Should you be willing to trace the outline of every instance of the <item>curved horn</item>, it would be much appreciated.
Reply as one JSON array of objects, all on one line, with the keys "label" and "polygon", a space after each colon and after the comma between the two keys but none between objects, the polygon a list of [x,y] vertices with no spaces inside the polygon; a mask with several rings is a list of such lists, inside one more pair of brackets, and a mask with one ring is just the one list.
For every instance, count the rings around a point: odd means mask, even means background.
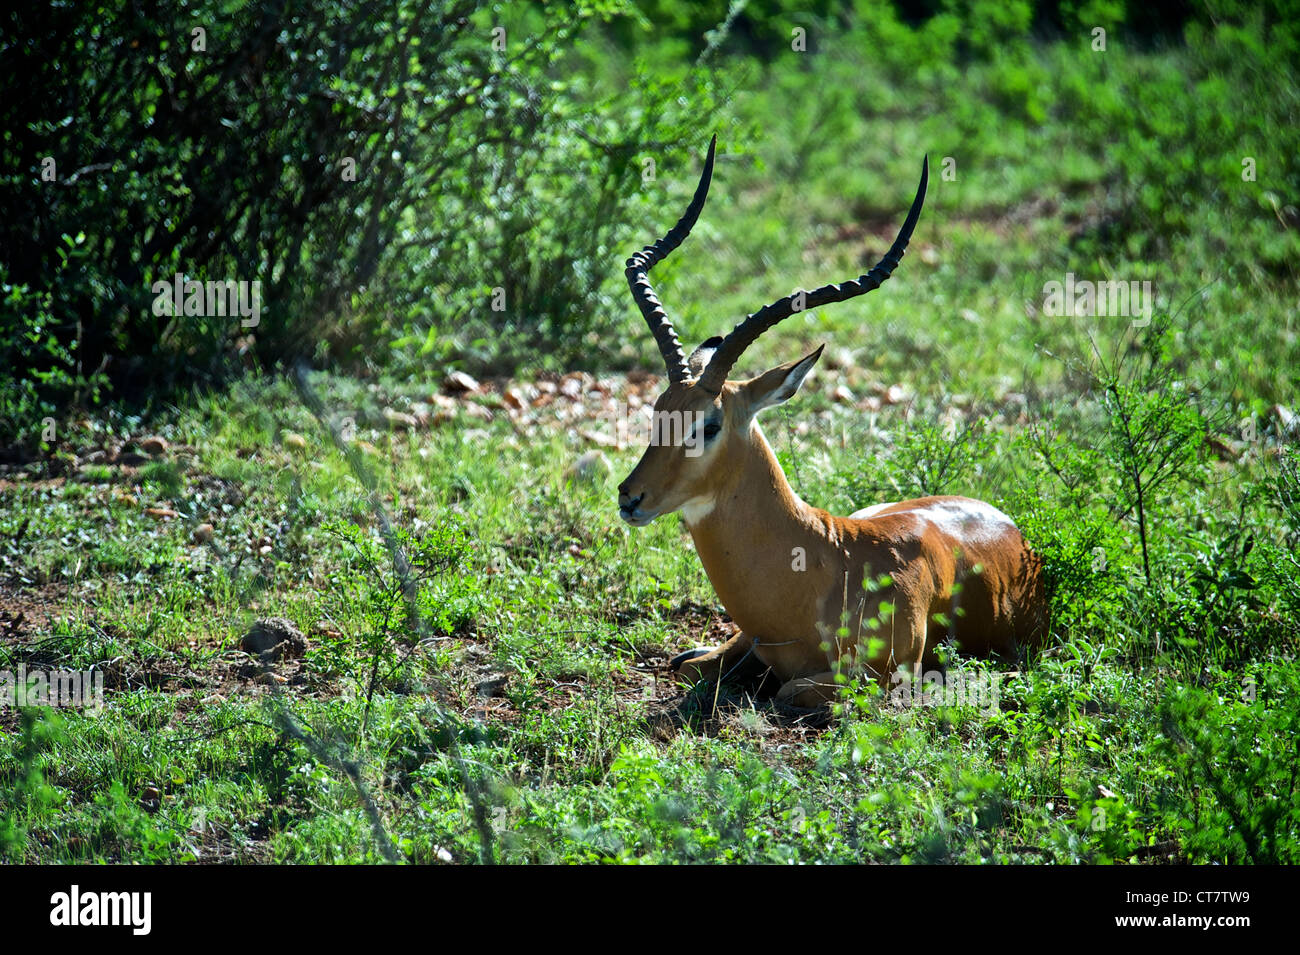
[{"label": "curved horn", "polygon": [[715,394],[719,393],[732,367],[746,349],[765,331],[796,312],[846,300],[874,290],[889,278],[903,256],[921,212],[928,184],[928,158],[926,156],[918,189],[906,219],[890,249],[870,271],[857,279],[838,284],[829,284],[810,292],[803,293],[802,309],[795,307],[796,294],[785,297],[749,315],[729,333],[715,352],[699,379],[698,385]]},{"label": "curved horn", "polygon": [[705,203],[713,171],[716,143],[716,134],[710,143],[702,174],[693,198],[682,216],[671,230],[654,244],[646,247],[627,260],[625,271],[633,298],[644,316],[665,360],[670,381],[678,384],[688,379],[686,359],[673,327],[648,278],[649,270],[679,246],[690,233]]}]

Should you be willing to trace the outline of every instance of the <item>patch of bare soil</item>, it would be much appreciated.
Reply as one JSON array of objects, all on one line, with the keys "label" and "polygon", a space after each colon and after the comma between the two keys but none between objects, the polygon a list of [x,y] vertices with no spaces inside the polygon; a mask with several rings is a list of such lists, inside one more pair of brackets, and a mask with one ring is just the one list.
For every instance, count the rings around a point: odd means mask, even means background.
[{"label": "patch of bare soil", "polygon": [[[692,689],[678,683],[669,663],[677,651],[666,654],[644,653],[634,665],[631,674],[619,678],[628,684],[627,695],[649,702],[646,726],[652,737],[666,742],[683,730],[708,736],[738,733],[759,738],[766,745],[778,746],[803,741],[830,725],[830,712],[823,708],[808,710],[778,702],[774,697],[781,684],[766,666],[752,656],[734,667],[719,685],[711,683]],[[667,616],[680,636],[677,646],[682,650],[715,647],[732,638],[739,630],[724,611],[687,600],[668,611]],[[648,615],[644,610],[630,609],[618,612],[615,619],[623,625]]]},{"label": "patch of bare soil", "polygon": [[[624,705],[645,705],[644,727],[650,736],[665,743],[681,732],[710,736],[741,735],[757,740],[763,747],[803,742],[829,725],[831,715],[825,709],[807,710],[778,703],[773,697],[779,686],[766,667],[753,658],[735,670],[721,686],[706,683],[694,690],[677,683],[669,662],[677,651],[643,647],[628,670],[612,674],[614,697]],[[466,698],[444,701],[461,716],[484,722],[515,724],[526,715],[514,704],[509,691],[515,675],[500,672],[487,645],[469,643],[459,661],[445,674],[449,685],[471,688]],[[720,610],[693,602],[684,602],[666,613],[681,635],[681,649],[725,643],[737,631],[734,623]],[[539,682],[531,687],[529,709],[563,709],[610,690],[603,677],[600,689],[586,675],[574,673]],[[651,615],[648,611],[631,608],[614,612],[614,621],[624,626]]]},{"label": "patch of bare soil", "polygon": [[66,585],[53,582],[37,585],[20,584],[14,581],[0,581],[0,648],[8,643],[21,642],[36,630],[47,629],[66,597],[67,591]]},{"label": "patch of bare soil", "polygon": [[[647,416],[662,383],[658,377],[640,372],[607,377],[572,371],[523,383],[499,378],[481,382],[457,372],[419,400],[390,396],[375,423],[395,431],[433,431],[455,419],[462,425],[504,418],[524,437],[536,428],[573,428],[595,449],[623,447],[618,429],[608,426],[622,414]],[[203,703],[279,690],[312,696],[336,696],[342,688],[312,672],[299,654],[264,662],[238,648],[219,646],[214,639],[165,652],[126,635],[115,642],[133,650],[102,662],[107,690],[118,691],[146,687],[177,695],[181,714]],[[140,468],[152,461],[172,459],[199,493],[238,504],[238,489],[197,471],[198,450],[151,435],[115,435],[89,421],[80,421],[48,456],[0,460],[0,489],[62,484],[65,480],[134,481]],[[620,699],[650,703],[654,724],[707,732],[725,731],[728,708],[760,706],[777,728],[806,727],[817,721],[811,714],[781,712],[770,698],[776,686],[760,672],[735,673],[705,708],[674,681],[669,665],[671,654],[648,650],[615,682]],[[65,605],[66,588],[53,584],[32,588],[0,583],[0,649],[17,661],[57,666],[61,653],[57,642],[37,642],[34,638],[47,631],[54,611]],[[445,686],[460,693],[439,689],[438,696],[459,699],[463,716],[510,723],[520,718],[509,697],[510,677],[473,655],[474,642],[460,634],[470,649],[444,676]],[[684,648],[718,645],[733,636],[736,626],[717,608],[686,602],[668,614]],[[542,688],[543,705],[565,706],[593,691],[588,679],[579,674]],[[506,543],[529,557],[540,543],[523,539]],[[624,625],[644,616],[644,611],[628,610],[615,616]]]},{"label": "patch of bare soil", "polygon": [[[101,672],[109,701],[114,693],[146,688],[174,695],[178,720],[201,706],[240,697],[253,698],[281,689],[306,697],[326,698],[339,695],[340,687],[310,670],[303,658],[304,638],[268,648],[263,656],[213,640],[208,645],[192,639],[184,649],[164,650],[123,632],[112,624],[87,623],[74,635],[41,636],[59,602],[54,585],[17,591],[10,585],[0,585],[0,668],[52,671],[84,668],[87,648],[104,645],[103,658],[89,665],[90,670]],[[0,730],[13,730],[20,721],[16,708],[0,708]]]}]

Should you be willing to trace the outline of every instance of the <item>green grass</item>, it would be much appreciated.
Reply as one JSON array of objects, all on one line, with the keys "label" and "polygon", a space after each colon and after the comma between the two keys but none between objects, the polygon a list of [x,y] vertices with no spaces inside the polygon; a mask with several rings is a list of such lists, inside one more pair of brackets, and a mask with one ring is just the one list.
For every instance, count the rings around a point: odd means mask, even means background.
[{"label": "green grass", "polygon": [[[12,793],[10,857],[29,860],[379,860],[354,788],[339,771],[284,735],[264,687],[238,673],[237,639],[254,615],[290,617],[310,638],[302,679],[281,691],[295,720],[354,759],[404,858],[476,860],[479,842],[448,736],[454,732],[471,775],[484,788],[497,852],[502,860],[1001,861],[1241,858],[1243,844],[1231,827],[1209,846],[1178,810],[1216,812],[1191,757],[1180,757],[1162,725],[1161,701],[1187,693],[1216,693],[1215,723],[1249,720],[1259,741],[1282,729],[1300,669],[1275,647],[1227,671],[1187,673],[1169,656],[1140,666],[1109,623],[1084,615],[1065,645],[1007,688],[1002,708],[890,708],[866,701],[826,730],[805,729],[782,713],[729,692],[715,715],[710,691],[692,702],[646,667],[696,642],[679,607],[715,601],[675,518],[633,532],[617,519],[612,481],[593,487],[567,482],[563,471],[584,445],[557,427],[521,441],[500,413],[488,424],[463,413],[425,433],[360,429],[393,518],[414,534],[442,525],[469,530],[458,571],[427,579],[428,639],[407,658],[402,621],[388,621],[393,639],[368,643],[394,582],[357,481],[285,384],[253,379],[217,399],[196,399],[164,428],[186,451],[181,494],[159,502],[141,479],[15,487],[5,492],[4,531],[25,515],[35,546],[5,551],[7,570],[68,588],[49,627],[37,628],[46,666],[107,666],[125,679],[99,715],[64,714],[55,727],[37,715],[31,734],[9,719],[0,778]],[[840,503],[847,477],[892,469],[824,437],[856,413],[825,400],[826,382],[769,429],[802,493]],[[986,448],[956,489],[997,497],[1010,479]],[[275,445],[263,420],[269,406],[309,442],[302,454]],[[373,646],[399,670],[382,680],[369,715],[364,705]],[[1273,793],[1292,753],[1271,752],[1257,796]],[[1239,703],[1242,674],[1267,671],[1271,692]],[[363,400],[399,405],[417,387],[389,383]],[[475,689],[486,673],[506,676],[504,695],[481,701]],[[172,504],[182,516],[163,522],[140,514],[151,504]],[[212,546],[193,543],[189,529],[205,520],[216,525]],[[324,382],[330,406],[350,394],[351,382]],[[631,467],[639,449],[611,453],[615,475]],[[1294,829],[1279,842],[1276,858],[1294,858]],[[825,416],[826,424],[799,438],[792,426]],[[1091,828],[1099,806],[1118,828]],[[904,440],[903,422],[885,419],[885,432]],[[159,690],[144,686],[151,672],[168,678]],[[357,542],[369,543],[372,565],[358,557]],[[329,522],[370,529],[340,534]]]}]

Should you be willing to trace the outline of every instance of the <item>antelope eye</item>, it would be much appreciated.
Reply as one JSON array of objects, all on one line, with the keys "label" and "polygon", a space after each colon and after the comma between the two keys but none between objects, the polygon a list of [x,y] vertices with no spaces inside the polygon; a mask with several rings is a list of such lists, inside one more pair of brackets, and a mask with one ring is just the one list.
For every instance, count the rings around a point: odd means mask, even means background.
[{"label": "antelope eye", "polygon": [[721,430],[720,424],[714,422],[710,422],[705,425],[703,434],[706,441],[710,441],[717,437]]}]

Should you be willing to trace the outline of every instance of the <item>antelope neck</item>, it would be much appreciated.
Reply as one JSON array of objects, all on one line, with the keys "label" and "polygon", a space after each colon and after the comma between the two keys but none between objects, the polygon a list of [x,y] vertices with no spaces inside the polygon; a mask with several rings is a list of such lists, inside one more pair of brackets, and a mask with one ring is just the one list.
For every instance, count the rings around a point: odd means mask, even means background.
[{"label": "antelope neck", "polygon": [[789,565],[791,548],[810,542],[816,531],[812,510],[791,488],[773,452],[757,423],[753,422],[738,463],[715,489],[712,505],[698,519],[686,522],[707,574],[714,582],[734,575],[749,576],[770,561]]}]

